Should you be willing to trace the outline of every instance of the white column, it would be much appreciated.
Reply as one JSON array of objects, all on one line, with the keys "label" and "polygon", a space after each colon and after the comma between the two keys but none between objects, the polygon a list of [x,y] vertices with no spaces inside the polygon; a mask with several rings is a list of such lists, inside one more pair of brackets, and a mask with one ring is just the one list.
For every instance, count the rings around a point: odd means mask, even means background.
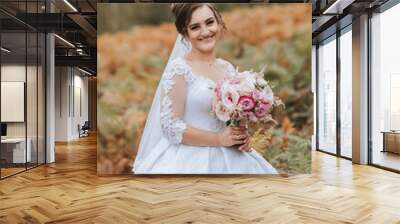
[{"label": "white column", "polygon": [[46,40],[47,50],[46,54],[47,66],[47,73],[46,80],[47,88],[46,97],[47,105],[46,112],[47,116],[46,121],[46,128],[47,132],[46,139],[47,146],[46,151],[46,163],[51,163],[55,161],[54,135],[55,133],[55,73],[54,69],[55,67],[55,63],[54,46],[55,48],[54,39],[54,34],[47,34]]},{"label": "white column", "polygon": [[353,63],[352,70],[353,75],[352,84],[352,92],[353,96],[352,105],[352,159],[354,163],[363,164],[367,164],[368,160],[368,97],[368,84],[367,79],[368,65],[367,61],[368,53],[368,44],[367,40],[368,30],[368,15],[362,15],[359,17],[354,19],[352,26],[352,65]]},{"label": "white column", "polygon": [[[46,121],[46,163],[50,163],[55,162],[55,147],[54,143],[55,127],[55,45],[54,34],[50,33],[46,35],[46,87],[46,116],[47,114]],[[47,12],[54,12],[54,7],[52,3],[48,0],[46,5],[47,9]]]}]

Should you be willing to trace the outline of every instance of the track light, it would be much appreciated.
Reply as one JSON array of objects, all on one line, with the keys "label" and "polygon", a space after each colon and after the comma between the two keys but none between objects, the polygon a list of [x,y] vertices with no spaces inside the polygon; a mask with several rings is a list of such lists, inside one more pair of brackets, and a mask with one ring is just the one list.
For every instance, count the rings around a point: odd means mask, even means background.
[{"label": "track light", "polygon": [[63,0],[65,4],[67,4],[74,12],[78,12],[78,10],[69,2],[67,1],[69,0]]},{"label": "track light", "polygon": [[342,14],[344,9],[346,8],[354,2],[356,0],[337,0],[327,8],[322,14],[326,15],[331,14]]},{"label": "track light", "polygon": [[3,51],[7,53],[10,53],[12,51],[4,47],[1,47],[1,51]]},{"label": "track light", "polygon": [[65,43],[73,48],[75,48],[75,45],[74,45],[65,39],[60,36],[56,34],[54,34],[56,37]]},{"label": "track light", "polygon": [[90,76],[94,75],[93,74],[89,72],[78,67],[78,71],[79,70],[84,73]]}]

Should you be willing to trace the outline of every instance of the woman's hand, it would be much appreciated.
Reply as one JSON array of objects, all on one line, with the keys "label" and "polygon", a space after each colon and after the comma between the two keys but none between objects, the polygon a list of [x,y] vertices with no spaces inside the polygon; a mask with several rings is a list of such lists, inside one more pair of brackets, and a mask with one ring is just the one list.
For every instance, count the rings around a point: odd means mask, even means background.
[{"label": "woman's hand", "polygon": [[252,150],[250,146],[250,136],[248,136],[245,141],[246,142],[237,149],[241,151],[244,152],[251,152]]},{"label": "woman's hand", "polygon": [[229,147],[235,145],[241,145],[239,149],[241,151],[248,151],[249,137],[246,127],[233,127],[229,126],[223,131],[218,133],[218,141],[222,146]]},{"label": "woman's hand", "polygon": [[250,147],[250,137],[248,133],[248,125],[247,120],[241,120],[240,123],[240,127],[244,128],[244,129],[246,132],[247,138],[245,140],[244,145],[243,143],[240,147],[239,145],[238,151],[239,150],[243,152],[250,152],[253,150]]}]

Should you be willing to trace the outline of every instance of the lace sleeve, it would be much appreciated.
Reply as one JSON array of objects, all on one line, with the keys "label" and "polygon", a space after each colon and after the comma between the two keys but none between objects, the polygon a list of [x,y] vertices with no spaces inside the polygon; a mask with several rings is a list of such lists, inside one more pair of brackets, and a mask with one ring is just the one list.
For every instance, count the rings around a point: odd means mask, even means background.
[{"label": "lace sleeve", "polygon": [[161,127],[163,134],[171,143],[176,144],[180,144],[182,140],[183,133],[187,126],[185,122],[182,119],[184,114],[185,108],[185,102],[186,98],[188,81],[190,81],[190,71],[185,66],[177,60],[172,63],[170,67],[166,69],[166,73],[162,82],[162,94],[160,107],[161,121]]}]

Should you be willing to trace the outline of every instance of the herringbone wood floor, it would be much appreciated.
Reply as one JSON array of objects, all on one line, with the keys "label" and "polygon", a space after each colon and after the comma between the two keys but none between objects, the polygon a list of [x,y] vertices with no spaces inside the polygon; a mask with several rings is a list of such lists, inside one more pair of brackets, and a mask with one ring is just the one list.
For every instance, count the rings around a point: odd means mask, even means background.
[{"label": "herringbone wood floor", "polygon": [[313,152],[313,174],[289,177],[253,176],[174,176],[136,176],[98,177],[96,173],[96,137],[91,137],[67,144],[58,144],[56,148],[56,163],[40,167],[7,179],[0,181],[0,223],[172,223],[322,223],[400,223],[400,175],[368,166],[351,165],[351,162],[318,152]]}]

